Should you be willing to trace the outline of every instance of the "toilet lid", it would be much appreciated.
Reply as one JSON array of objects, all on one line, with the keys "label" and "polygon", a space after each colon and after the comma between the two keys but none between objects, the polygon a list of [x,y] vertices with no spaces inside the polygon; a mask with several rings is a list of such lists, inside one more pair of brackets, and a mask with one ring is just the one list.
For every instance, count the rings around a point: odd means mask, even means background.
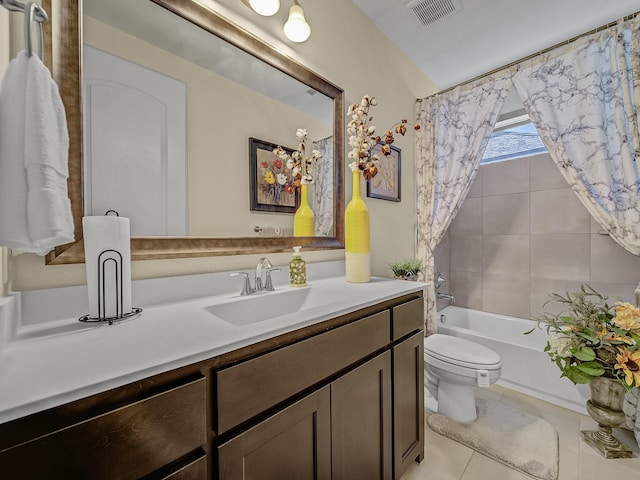
[{"label": "toilet lid", "polygon": [[440,334],[435,334],[425,338],[424,349],[425,353],[446,362],[458,365],[486,367],[490,369],[501,365],[501,358],[496,352],[482,345],[455,336]]}]

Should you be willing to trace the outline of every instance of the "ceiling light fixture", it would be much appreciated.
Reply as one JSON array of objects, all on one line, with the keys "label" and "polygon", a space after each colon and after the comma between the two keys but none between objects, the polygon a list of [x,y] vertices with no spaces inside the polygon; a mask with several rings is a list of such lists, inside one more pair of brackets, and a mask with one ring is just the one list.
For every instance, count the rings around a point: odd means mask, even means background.
[{"label": "ceiling light fixture", "polygon": [[248,4],[251,8],[253,10],[260,15],[265,16],[271,16],[277,13],[280,7],[280,0],[243,0],[243,3]]},{"label": "ceiling light fixture", "polygon": [[298,43],[303,42],[309,38],[311,31],[310,26],[305,19],[303,10],[297,0],[293,0],[293,4],[290,9],[288,19],[284,26],[284,32],[287,38],[292,41]]}]

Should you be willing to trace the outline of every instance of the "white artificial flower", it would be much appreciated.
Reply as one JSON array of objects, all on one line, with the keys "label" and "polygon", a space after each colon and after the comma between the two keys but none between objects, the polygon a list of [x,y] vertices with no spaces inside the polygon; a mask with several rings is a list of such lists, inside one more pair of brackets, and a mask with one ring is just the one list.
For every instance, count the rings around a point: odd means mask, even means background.
[{"label": "white artificial flower", "polygon": [[277,183],[281,185],[285,185],[287,182],[287,176],[281,173],[277,173],[276,175],[276,179]]},{"label": "white artificial flower", "polygon": [[292,169],[294,165],[294,161],[290,158],[288,159],[287,160],[286,165],[287,169],[291,170]]},{"label": "white artificial flower", "polygon": [[298,128],[296,132],[296,139],[300,142],[304,142],[306,139],[307,135],[307,131],[306,129]]},{"label": "white artificial flower", "polygon": [[549,339],[549,343],[550,347],[549,352],[557,355],[563,358],[568,358],[572,356],[571,350],[575,345],[575,341],[573,338],[563,335],[554,335]]}]

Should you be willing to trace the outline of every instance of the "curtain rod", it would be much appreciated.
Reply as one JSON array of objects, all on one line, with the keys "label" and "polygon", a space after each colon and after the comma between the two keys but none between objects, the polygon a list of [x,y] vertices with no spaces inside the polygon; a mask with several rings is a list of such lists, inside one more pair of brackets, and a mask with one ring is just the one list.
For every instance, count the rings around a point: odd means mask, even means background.
[{"label": "curtain rod", "polygon": [[426,97],[417,99],[418,102],[433,96],[443,94],[453,90],[458,87],[468,84],[511,67],[528,60],[549,52],[561,46],[569,44],[583,37],[594,34],[612,27],[616,25],[621,21],[627,21],[632,19],[640,14],[640,11],[628,15],[620,19],[595,28],[589,31],[573,37],[568,40],[561,42],[532,54],[477,76],[435,93]]}]

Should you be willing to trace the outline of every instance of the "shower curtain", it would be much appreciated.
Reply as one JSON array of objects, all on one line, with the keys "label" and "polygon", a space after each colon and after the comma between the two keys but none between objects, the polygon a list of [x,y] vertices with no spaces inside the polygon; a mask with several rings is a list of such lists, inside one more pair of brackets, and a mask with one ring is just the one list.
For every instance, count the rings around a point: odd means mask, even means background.
[{"label": "shower curtain", "polygon": [[314,180],[313,188],[309,200],[309,204],[315,215],[315,236],[328,236],[332,234],[333,224],[333,213],[334,209],[333,204],[334,192],[333,188],[334,182],[334,172],[333,137],[329,137],[313,142],[313,147],[321,152],[321,160],[316,164],[312,173]]},{"label": "shower curtain", "polygon": [[638,32],[639,19],[635,18],[600,32],[579,39],[572,43],[518,65],[513,78],[513,82],[527,112],[552,158],[575,193],[593,217],[617,243],[635,255],[640,255],[640,183],[635,156],[640,149],[636,107],[640,92],[640,36]]},{"label": "shower curtain", "polygon": [[458,87],[447,93],[426,98],[416,103],[416,118],[421,128],[416,133],[417,211],[417,255],[425,267],[421,279],[432,284],[425,291],[425,333],[429,335],[436,332],[436,313],[434,281],[434,251],[464,200],[477,173],[480,162],[510,85],[509,75],[489,77],[479,82]]}]

